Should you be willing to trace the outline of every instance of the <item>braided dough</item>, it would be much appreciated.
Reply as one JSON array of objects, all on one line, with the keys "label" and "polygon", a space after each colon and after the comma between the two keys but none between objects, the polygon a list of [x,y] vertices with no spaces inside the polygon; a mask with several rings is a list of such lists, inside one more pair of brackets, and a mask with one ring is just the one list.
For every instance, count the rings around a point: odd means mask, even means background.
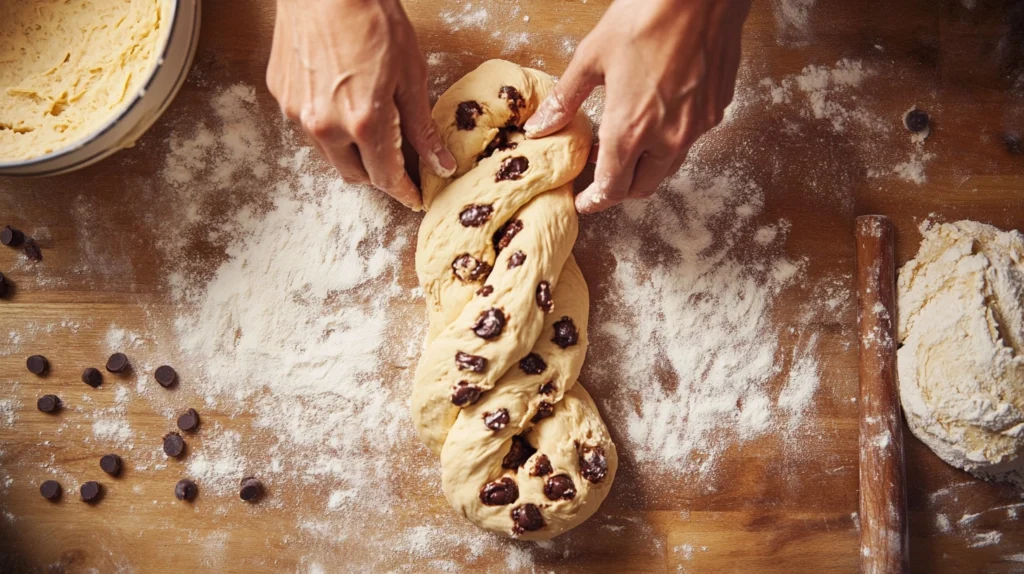
[{"label": "braided dough", "polygon": [[432,114],[459,166],[453,178],[441,179],[422,168],[425,215],[419,230],[415,267],[427,301],[429,331],[416,373],[412,399],[413,420],[424,443],[441,458],[443,492],[454,508],[483,529],[528,540],[546,540],[578,525],[594,513],[608,493],[617,468],[616,449],[592,399],[577,381],[586,352],[589,299],[586,283],[571,254],[578,228],[571,183],[584,166],[593,136],[588,119],[581,113],[560,133],[538,140],[526,140],[519,129],[554,86],[547,74],[492,59],[454,84],[436,103]]}]

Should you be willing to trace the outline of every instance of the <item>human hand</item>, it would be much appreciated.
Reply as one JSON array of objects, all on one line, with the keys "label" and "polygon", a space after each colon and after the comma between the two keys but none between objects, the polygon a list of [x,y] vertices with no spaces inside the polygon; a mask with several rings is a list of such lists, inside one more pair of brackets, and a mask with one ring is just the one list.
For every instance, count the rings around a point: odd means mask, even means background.
[{"label": "human hand", "polygon": [[420,193],[406,173],[401,148],[403,132],[422,159],[441,177],[450,176],[456,168],[455,158],[445,148],[431,115],[426,86],[426,65],[412,27],[398,0],[278,0],[273,43],[267,74],[267,85],[287,117],[299,123],[312,139],[318,150],[335,166],[347,182],[372,184],[414,210],[422,207]]},{"label": "human hand", "polygon": [[556,132],[568,124],[595,86],[606,85],[606,97],[599,135],[595,181],[576,197],[575,206],[581,214],[604,210],[629,198],[649,197],[666,177],[678,171],[694,141],[719,123],[733,96],[740,55],[741,32],[751,0],[616,0],[580,45],[558,85],[524,126],[527,137],[536,138]]}]

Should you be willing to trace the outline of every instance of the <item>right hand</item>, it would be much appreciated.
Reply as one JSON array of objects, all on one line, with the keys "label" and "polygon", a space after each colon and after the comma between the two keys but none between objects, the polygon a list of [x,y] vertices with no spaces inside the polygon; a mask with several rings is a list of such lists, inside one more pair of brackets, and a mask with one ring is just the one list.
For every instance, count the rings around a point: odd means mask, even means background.
[{"label": "right hand", "polygon": [[348,183],[371,183],[413,210],[422,206],[420,193],[405,171],[401,147],[403,133],[432,171],[445,178],[455,172],[456,161],[444,145],[431,115],[426,84],[426,65],[413,29],[398,0],[278,0],[273,43],[267,71],[267,85],[286,116],[300,124],[313,140],[315,147],[333,164]]}]

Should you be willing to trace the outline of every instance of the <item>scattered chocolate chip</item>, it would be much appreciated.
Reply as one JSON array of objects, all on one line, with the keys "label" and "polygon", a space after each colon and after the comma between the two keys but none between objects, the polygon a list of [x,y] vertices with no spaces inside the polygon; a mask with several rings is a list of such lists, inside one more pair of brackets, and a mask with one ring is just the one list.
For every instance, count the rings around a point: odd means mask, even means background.
[{"label": "scattered chocolate chip", "polygon": [[8,293],[9,289],[8,282],[2,273],[0,273],[0,298],[6,297]]},{"label": "scattered chocolate chip", "polygon": [[23,254],[30,260],[38,262],[38,261],[42,261],[43,257],[41,249],[33,239],[29,238],[24,245],[23,250]]},{"label": "scattered chocolate chip", "polygon": [[520,534],[525,531],[536,531],[543,527],[545,524],[539,508],[533,504],[525,504],[516,508],[511,511],[511,516],[514,523],[513,530],[513,534]]},{"label": "scattered chocolate chip", "polygon": [[259,480],[254,477],[247,477],[242,479],[240,486],[240,498],[245,501],[250,502],[255,502],[260,498],[263,492],[263,487]]},{"label": "scattered chocolate chip", "polygon": [[545,370],[547,366],[543,359],[537,353],[530,353],[519,361],[519,367],[525,374],[530,375],[540,374]]},{"label": "scattered chocolate chip", "polygon": [[55,413],[60,410],[62,404],[60,399],[56,395],[48,394],[40,397],[37,401],[37,409],[42,412],[47,413]]},{"label": "scattered chocolate chip", "polygon": [[466,101],[458,104],[455,115],[457,128],[464,131],[473,130],[476,126],[476,118],[482,115],[483,111],[479,103],[472,101]]},{"label": "scattered chocolate chip", "polygon": [[55,501],[61,497],[62,489],[59,483],[54,480],[47,480],[40,484],[40,493],[46,500]]},{"label": "scattered chocolate chip", "polygon": [[906,114],[904,118],[905,127],[910,131],[916,133],[924,131],[929,126],[929,117],[928,113],[922,110],[914,109]]},{"label": "scattered chocolate chip", "polygon": [[453,273],[463,282],[474,282],[487,277],[491,270],[491,266],[485,262],[480,261],[473,257],[467,253],[459,256],[453,261],[452,266]]},{"label": "scattered chocolate chip", "polygon": [[593,483],[598,483],[605,478],[608,469],[606,456],[603,448],[599,446],[589,447],[586,446],[579,450],[579,461],[580,471],[584,478]]},{"label": "scattered chocolate chip", "polygon": [[526,439],[519,435],[513,436],[509,451],[503,459],[502,464],[503,468],[515,470],[524,465],[537,451]]},{"label": "scattered chocolate chip", "polygon": [[526,258],[526,254],[522,250],[517,251],[510,256],[507,267],[510,269],[520,266],[525,262]]},{"label": "scattered chocolate chip", "polygon": [[189,408],[177,418],[177,425],[179,429],[185,432],[191,432],[196,430],[199,424],[199,416],[196,410],[192,408]]},{"label": "scattered chocolate chip", "polygon": [[455,405],[461,407],[467,406],[475,403],[480,398],[481,392],[480,388],[465,381],[460,381],[453,392],[451,398],[451,402]]},{"label": "scattered chocolate chip", "polygon": [[571,478],[568,475],[562,474],[548,478],[544,486],[544,492],[547,498],[551,500],[570,500],[574,498],[576,494],[575,486]]},{"label": "scattered chocolate chip", "polygon": [[3,228],[0,232],[0,244],[10,247],[18,247],[23,243],[25,238],[23,232],[20,231],[8,225]]},{"label": "scattered chocolate chip", "polygon": [[489,285],[486,285],[476,291],[476,295],[482,296],[486,297],[493,293],[494,287]]},{"label": "scattered chocolate chip", "polygon": [[554,335],[551,340],[563,349],[577,344],[578,340],[578,333],[576,328],[572,319],[564,315],[561,319],[553,324],[554,331]]},{"label": "scattered chocolate chip", "polygon": [[495,179],[496,182],[511,180],[517,180],[521,178],[523,173],[529,168],[529,162],[527,158],[523,156],[518,156],[514,157],[507,157],[501,164],[496,174]]},{"label": "scattered chocolate chip", "polygon": [[500,506],[514,503],[519,498],[519,491],[517,485],[514,480],[508,477],[504,477],[499,480],[488,483],[481,490],[479,496],[482,503],[488,506]]},{"label": "scattered chocolate chip", "polygon": [[84,383],[94,388],[98,387],[102,384],[103,380],[101,372],[97,369],[89,366],[88,368],[84,369],[81,378]]},{"label": "scattered chocolate chip", "polygon": [[496,231],[492,239],[495,251],[499,253],[508,246],[511,241],[523,228],[522,220],[514,219],[507,222],[500,228]]},{"label": "scattered chocolate chip", "polygon": [[502,332],[506,323],[505,315],[501,309],[492,308],[481,313],[478,318],[472,329],[476,335],[484,339],[491,339],[499,336]]},{"label": "scattered chocolate chip", "polygon": [[520,122],[521,116],[520,110],[525,107],[525,100],[516,88],[512,86],[503,86],[499,91],[499,97],[506,100],[511,113],[510,117],[507,123],[510,127],[516,125]]},{"label": "scattered chocolate chip", "polygon": [[467,370],[478,373],[485,371],[487,364],[487,360],[485,357],[468,354],[461,351],[457,351],[455,359],[457,366],[460,371]]},{"label": "scattered chocolate chip", "polygon": [[81,501],[88,503],[93,503],[98,502],[102,495],[102,487],[97,481],[89,481],[82,484],[80,491]]},{"label": "scattered chocolate chip", "polygon": [[182,437],[177,432],[171,432],[166,435],[163,440],[163,450],[168,457],[177,457],[181,456],[185,449],[185,443]]},{"label": "scattered chocolate chip", "polygon": [[490,205],[472,204],[467,206],[460,212],[459,217],[461,224],[465,227],[479,227],[486,223],[490,218],[493,212],[493,207]]},{"label": "scattered chocolate chip", "polygon": [[555,392],[555,387],[553,381],[549,381],[541,386],[539,389],[539,393],[543,395],[549,395]]},{"label": "scattered chocolate chip", "polygon": [[175,383],[177,379],[176,371],[171,366],[164,365],[157,368],[154,374],[155,380],[166,389]]},{"label": "scattered chocolate chip", "polygon": [[109,475],[116,476],[120,474],[123,462],[121,458],[116,454],[107,454],[100,458],[100,468]]},{"label": "scattered chocolate chip", "polygon": [[545,401],[541,401],[538,406],[538,409],[531,421],[535,423],[540,421],[553,415],[554,407],[552,403]]},{"label": "scattered chocolate chip", "polygon": [[493,431],[499,431],[507,426],[510,420],[510,416],[507,409],[502,408],[492,412],[488,412],[483,415],[483,419],[486,426]]},{"label": "scattered chocolate chip", "polygon": [[128,357],[123,353],[118,352],[111,355],[106,363],[105,367],[108,372],[115,373],[122,373],[129,365]]},{"label": "scattered chocolate chip", "polygon": [[178,500],[182,500],[190,502],[196,498],[198,494],[198,488],[195,482],[189,479],[182,479],[176,483],[174,491],[175,496]]},{"label": "scattered chocolate chip", "polygon": [[502,151],[516,148],[518,144],[509,139],[510,133],[518,131],[518,127],[513,126],[500,128],[495,136],[478,156],[477,161],[487,158],[492,156],[495,151]]},{"label": "scattered chocolate chip", "polygon": [[36,375],[44,375],[49,369],[49,364],[47,359],[41,355],[32,355],[27,358],[26,363],[27,369],[32,373]]},{"label": "scattered chocolate chip", "polygon": [[530,474],[533,476],[546,476],[552,473],[553,471],[549,458],[545,455],[540,455],[536,461],[533,469]]},{"label": "scattered chocolate chip", "polygon": [[536,297],[536,301],[539,308],[546,313],[552,312],[553,308],[553,301],[549,282],[545,281],[541,281],[537,286]]}]

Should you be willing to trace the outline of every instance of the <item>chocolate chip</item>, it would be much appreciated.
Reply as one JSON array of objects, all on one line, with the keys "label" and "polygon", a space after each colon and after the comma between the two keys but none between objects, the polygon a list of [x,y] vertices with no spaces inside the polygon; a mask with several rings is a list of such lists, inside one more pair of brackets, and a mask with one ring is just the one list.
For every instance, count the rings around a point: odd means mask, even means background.
[{"label": "chocolate chip", "polygon": [[191,432],[196,430],[199,424],[199,416],[196,410],[192,408],[189,408],[177,418],[177,425],[180,430],[187,432]]},{"label": "chocolate chip", "polygon": [[48,394],[40,397],[37,401],[37,409],[42,412],[47,413],[55,413],[60,410],[62,404],[60,399],[56,395]]},{"label": "chocolate chip", "polygon": [[514,503],[519,498],[519,491],[517,485],[514,480],[508,477],[504,477],[499,480],[488,483],[481,490],[479,496],[482,503],[488,506],[500,506]]},{"label": "chocolate chip", "polygon": [[571,478],[568,475],[562,474],[548,478],[544,486],[544,492],[547,498],[551,500],[572,500],[576,494],[575,486]]},{"label": "chocolate chip", "polygon": [[465,227],[479,227],[486,223],[490,218],[493,212],[493,207],[490,205],[472,204],[467,206],[460,212],[459,217],[461,224]]},{"label": "chocolate chip", "polygon": [[486,426],[493,431],[499,431],[506,427],[510,420],[510,416],[507,409],[502,408],[492,412],[488,412],[483,415],[483,419]]},{"label": "chocolate chip", "polygon": [[36,375],[44,375],[49,369],[49,364],[47,359],[41,355],[32,355],[27,358],[26,363],[27,369],[32,373]]},{"label": "chocolate chip", "polygon": [[501,309],[492,308],[481,313],[478,318],[472,329],[476,335],[484,339],[491,339],[499,336],[502,332],[506,323],[505,315]]},{"label": "chocolate chip", "polygon": [[463,282],[475,282],[482,278],[486,278],[491,270],[491,266],[485,262],[480,261],[468,254],[462,254],[455,259],[452,264],[453,273]]},{"label": "chocolate chip", "polygon": [[87,481],[80,488],[80,494],[82,502],[90,503],[94,503],[99,501],[102,495],[102,487],[98,482],[92,481]]},{"label": "chocolate chip", "polygon": [[537,285],[536,296],[536,301],[539,308],[546,313],[552,312],[553,308],[553,302],[550,285],[547,281],[542,281]]},{"label": "chocolate chip", "polygon": [[106,363],[105,367],[108,372],[115,373],[122,373],[129,365],[128,357],[123,353],[118,352],[111,355]]},{"label": "chocolate chip", "polygon": [[522,250],[517,251],[510,256],[507,267],[510,269],[520,266],[525,262],[526,258],[526,254]]},{"label": "chocolate chip", "polygon": [[910,131],[916,133],[924,131],[929,126],[929,116],[927,112],[915,109],[907,113],[904,118],[905,127]]},{"label": "chocolate chip", "polygon": [[598,483],[605,478],[608,469],[606,456],[603,448],[599,446],[589,447],[586,446],[579,450],[579,461],[580,471],[584,478],[593,483]]},{"label": "chocolate chip", "polygon": [[6,297],[9,290],[9,286],[8,282],[2,273],[0,273],[0,298]]},{"label": "chocolate chip", "polygon": [[516,180],[520,179],[522,175],[529,167],[529,162],[527,158],[523,156],[518,156],[514,157],[509,157],[503,160],[496,174],[495,179],[496,182],[511,180]]},{"label": "chocolate chip", "polygon": [[545,524],[539,508],[533,504],[525,504],[516,508],[511,511],[511,516],[514,523],[513,529],[513,533],[520,534],[525,531],[536,531],[543,527]]},{"label": "chocolate chip", "polygon": [[545,455],[540,455],[536,461],[533,469],[530,474],[533,476],[546,476],[552,473],[553,471],[549,458]]},{"label": "chocolate chip", "polygon": [[522,466],[536,453],[536,449],[524,438],[520,434],[512,437],[510,449],[503,459],[502,464],[503,468],[515,470]]},{"label": "chocolate chip", "polygon": [[30,238],[26,242],[23,248],[23,254],[30,260],[38,262],[38,261],[42,261],[43,257],[41,249],[35,241]]},{"label": "chocolate chip", "polygon": [[109,475],[116,476],[120,474],[123,461],[117,454],[107,454],[100,458],[100,468]]},{"label": "chocolate chip", "polygon": [[518,131],[518,127],[508,127],[500,128],[495,136],[478,156],[477,161],[487,158],[492,156],[495,151],[503,151],[516,148],[518,144],[509,139],[510,133]]},{"label": "chocolate chip", "polygon": [[451,402],[457,406],[462,407],[473,404],[480,398],[481,390],[479,387],[472,385],[465,381],[460,381],[453,392],[451,398]]},{"label": "chocolate chip", "polygon": [[523,222],[518,219],[514,219],[507,222],[500,228],[496,231],[492,239],[495,251],[499,253],[508,246],[511,241],[523,228]]},{"label": "chocolate chip", "polygon": [[97,369],[89,366],[88,368],[84,369],[81,378],[84,383],[94,388],[98,387],[102,384],[103,380],[101,372]]},{"label": "chocolate chip", "polygon": [[521,109],[525,107],[525,100],[516,88],[512,86],[503,86],[499,91],[499,97],[506,100],[511,113],[510,117],[507,123],[511,126],[519,124],[521,117]]},{"label": "chocolate chip", "polygon": [[486,285],[476,291],[476,295],[482,296],[486,297],[493,293],[494,289],[493,286]]},{"label": "chocolate chip", "polygon": [[182,437],[177,432],[173,432],[166,435],[163,440],[163,450],[168,457],[177,457],[181,456],[185,449],[185,443]]},{"label": "chocolate chip", "polygon": [[577,344],[578,340],[578,333],[576,328],[572,319],[564,315],[561,319],[553,324],[554,331],[554,335],[551,340],[563,349]]},{"label": "chocolate chip", "polygon": [[538,406],[538,409],[531,421],[535,423],[540,421],[553,415],[554,407],[552,403],[545,401],[541,401]]},{"label": "chocolate chip", "polygon": [[472,372],[482,372],[485,370],[487,363],[487,359],[481,356],[472,355],[461,351],[457,351],[455,359],[459,371],[468,370]]},{"label": "chocolate chip", "polygon": [[525,374],[530,375],[540,374],[545,370],[547,366],[543,359],[537,353],[530,353],[519,361],[519,367]]},{"label": "chocolate chip", "polygon": [[176,371],[171,366],[164,365],[157,368],[154,374],[155,380],[166,389],[175,383],[177,379]]},{"label": "chocolate chip", "polygon": [[549,395],[555,392],[555,386],[553,381],[549,381],[541,386],[539,389],[539,393],[543,395]]},{"label": "chocolate chip", "polygon": [[249,477],[243,478],[240,484],[240,498],[245,501],[250,502],[255,502],[262,496],[263,490],[262,483],[254,477]]},{"label": "chocolate chip", "polygon": [[458,104],[455,115],[457,128],[464,131],[473,130],[476,126],[476,118],[482,115],[483,111],[480,105],[474,101],[466,101]]},{"label": "chocolate chip", "polygon": [[62,489],[59,483],[54,480],[47,480],[40,484],[40,493],[46,500],[55,501],[61,497]]},{"label": "chocolate chip", "polygon": [[0,244],[10,247],[18,247],[23,243],[25,238],[22,232],[8,225],[3,228],[0,232]]},{"label": "chocolate chip", "polygon": [[196,498],[198,494],[198,488],[195,482],[189,479],[182,479],[176,483],[174,491],[175,496],[178,500],[182,500],[190,502]]}]

